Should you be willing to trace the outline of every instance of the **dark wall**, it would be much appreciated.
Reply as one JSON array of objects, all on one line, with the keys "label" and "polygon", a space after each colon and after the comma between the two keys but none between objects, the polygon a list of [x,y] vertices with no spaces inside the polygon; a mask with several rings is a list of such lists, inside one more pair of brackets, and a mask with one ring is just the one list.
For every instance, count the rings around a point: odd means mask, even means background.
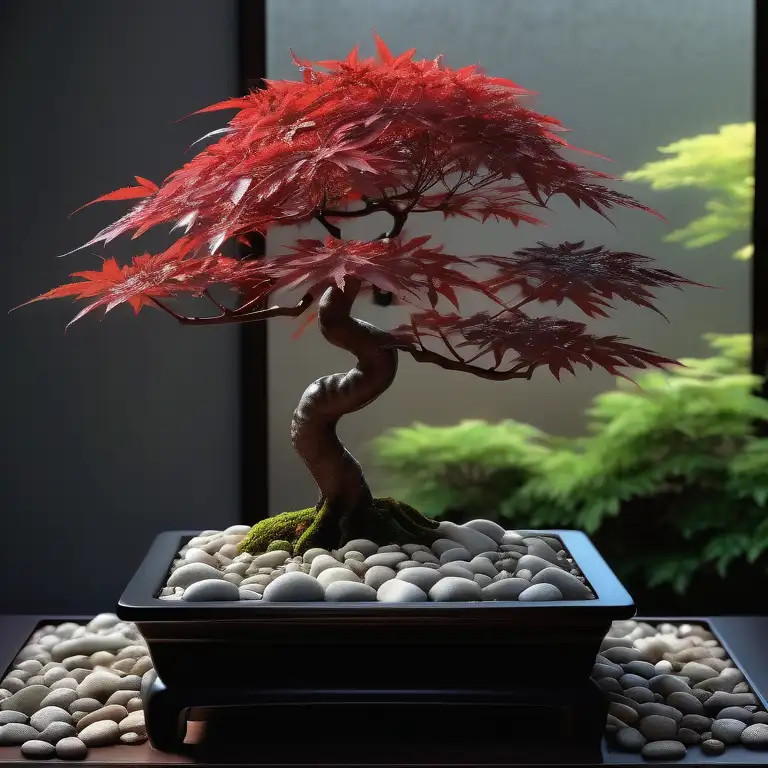
[{"label": "dark wall", "polygon": [[[144,311],[137,319],[123,306],[100,322],[95,314],[63,332],[75,309],[64,301],[28,306],[2,318],[2,476],[0,504],[0,612],[54,612],[110,610],[154,535],[163,529],[225,527],[238,517],[238,367],[236,330],[224,328],[182,329],[157,311]],[[194,110],[237,93],[237,17],[235,0],[68,0],[20,0],[0,4],[0,70],[3,80],[1,225],[3,257],[0,304],[5,311],[65,280],[72,271],[99,268],[100,256],[126,257],[165,242],[154,235],[56,258],[82,243],[125,210],[125,204],[107,203],[91,207],[67,219],[72,210],[103,193],[131,183],[134,173],[158,181],[192,155],[184,152],[192,141],[228,119],[216,113],[173,123]]]}]

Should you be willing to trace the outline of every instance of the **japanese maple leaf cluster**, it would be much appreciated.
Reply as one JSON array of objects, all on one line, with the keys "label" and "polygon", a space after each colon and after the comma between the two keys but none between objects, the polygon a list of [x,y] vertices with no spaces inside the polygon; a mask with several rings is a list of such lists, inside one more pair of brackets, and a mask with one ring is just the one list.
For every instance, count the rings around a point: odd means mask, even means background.
[{"label": "japanese maple leaf cluster", "polygon": [[[170,225],[181,238],[163,253],[141,255],[123,267],[108,257],[100,270],[74,273],[77,280],[32,300],[70,296],[91,300],[75,319],[101,306],[108,311],[122,303],[160,308],[184,322],[244,322],[280,314],[297,315],[316,302],[328,287],[350,285],[394,294],[415,307],[411,322],[382,336],[382,343],[404,350],[423,361],[492,378],[527,377],[545,365],[557,376],[576,365],[599,366],[619,375],[621,367],[659,366],[675,362],[614,337],[595,337],[580,323],[549,317],[528,317],[521,308],[532,302],[570,302],[590,317],[607,315],[617,298],[654,310],[653,290],[692,282],[667,271],[650,267],[645,256],[577,243],[539,244],[508,255],[459,258],[424,237],[408,239],[401,234],[408,216],[432,212],[484,222],[490,218],[536,226],[551,197],[560,195],[603,216],[616,206],[650,211],[638,201],[605,185],[612,177],[565,159],[562,123],[525,105],[529,92],[509,80],[487,75],[478,65],[451,70],[442,59],[416,60],[414,49],[395,56],[376,35],[377,58],[360,58],[356,47],[345,60],[312,63],[293,56],[302,77],[296,81],[265,81],[265,87],[199,111],[238,110],[226,126],[203,138],[210,143],[159,185],[137,175],[136,184],[102,196],[99,201],[137,199],[131,210],[83,245],[107,244],[124,233],[136,237],[158,225]],[[325,240],[300,239],[283,255],[267,259],[222,256],[223,243],[268,232],[271,227],[301,224],[315,219],[330,233]],[[341,228],[346,219],[385,211],[392,219],[391,228],[373,241],[343,240]],[[182,316],[166,301],[182,294],[206,297],[217,313],[200,319]],[[465,319],[458,315],[461,291],[482,293],[494,309]],[[258,309],[267,296],[300,289],[304,298],[293,308]],[[217,284],[228,285],[242,298],[233,308],[214,300],[208,289]],[[492,278],[480,280],[471,274],[478,262],[495,270]],[[443,315],[438,306],[444,299],[456,310]],[[491,368],[474,364],[488,354]],[[440,353],[424,343],[441,344]]]}]

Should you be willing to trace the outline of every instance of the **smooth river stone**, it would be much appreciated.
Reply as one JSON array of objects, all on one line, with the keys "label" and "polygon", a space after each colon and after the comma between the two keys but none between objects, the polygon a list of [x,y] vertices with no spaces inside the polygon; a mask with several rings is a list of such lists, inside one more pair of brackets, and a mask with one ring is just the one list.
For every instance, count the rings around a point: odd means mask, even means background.
[{"label": "smooth river stone", "polygon": [[492,551],[497,549],[497,544],[492,538],[479,531],[459,525],[449,521],[440,522],[436,531],[437,536],[454,540],[464,547],[473,556],[474,556],[486,551]]},{"label": "smooth river stone", "polygon": [[564,599],[561,593],[556,586],[546,583],[534,584],[520,593],[518,600],[522,602],[557,601]]},{"label": "smooth river stone", "polygon": [[551,566],[543,569],[534,575],[532,582],[533,584],[546,583],[551,584],[559,589],[564,599],[569,600],[583,600],[594,599],[595,597],[591,590],[574,576],[557,566]]},{"label": "smooth river stone", "polygon": [[316,578],[318,582],[325,590],[331,584],[335,582],[347,581],[359,583],[360,579],[356,574],[346,567],[337,567],[324,569]]},{"label": "smooth river stone", "polygon": [[455,577],[464,578],[468,580],[473,580],[474,574],[466,567],[456,562],[451,562],[440,566],[438,570],[443,575],[449,577]]},{"label": "smooth river stone", "polygon": [[263,595],[263,600],[274,602],[309,602],[320,601],[324,599],[324,590],[321,584],[313,577],[302,572],[291,572],[279,576],[270,583],[265,589]]},{"label": "smooth river stone", "polygon": [[412,567],[399,572],[396,577],[399,580],[406,581],[415,585],[427,593],[438,582],[444,577],[439,571],[424,567]]},{"label": "smooth river stone", "polygon": [[649,760],[676,760],[681,759],[686,756],[687,751],[686,746],[680,741],[670,739],[668,740],[662,740],[648,743],[642,748],[641,753],[643,757]]},{"label": "smooth river stone", "polygon": [[447,576],[438,581],[429,591],[429,599],[436,602],[463,602],[478,601],[482,599],[482,591],[480,585],[473,581],[458,577],[453,577]]},{"label": "smooth river stone", "polygon": [[528,571],[534,576],[544,569],[552,567],[552,564],[548,561],[542,558],[533,555],[525,554],[517,562],[516,572],[524,570]]},{"label": "smooth river stone", "polygon": [[493,521],[485,519],[474,519],[463,524],[463,527],[477,531],[491,539],[497,544],[500,544],[506,533],[505,529]]},{"label": "smooth river stone", "polygon": [[10,710],[20,712],[28,716],[34,714],[38,709],[43,699],[49,694],[50,690],[47,686],[41,685],[33,685],[22,689],[10,697],[5,699],[0,702],[0,710]]},{"label": "smooth river stone", "polygon": [[78,737],[87,747],[98,747],[109,746],[116,743],[119,739],[120,734],[118,723],[111,720],[102,720],[89,725],[79,732]]},{"label": "smooth river stone", "polygon": [[457,562],[468,563],[472,558],[470,552],[463,547],[459,547],[445,551],[440,557],[439,561],[441,565],[453,562]]},{"label": "smooth river stone", "polygon": [[27,724],[17,723],[11,723],[6,725],[0,726],[0,746],[19,746],[29,740],[37,739],[39,735],[38,730]]},{"label": "smooth river stone", "polygon": [[485,575],[492,579],[494,577],[499,573],[493,563],[487,558],[481,555],[478,555],[469,562],[467,566],[475,575]]},{"label": "smooth river stone", "polygon": [[498,580],[493,582],[482,589],[482,599],[490,601],[514,601],[518,599],[521,593],[531,586],[531,582],[517,578],[511,577]]},{"label": "smooth river stone", "polygon": [[47,706],[34,713],[30,718],[29,724],[39,732],[43,731],[46,728],[53,722],[62,722],[71,724],[72,720],[70,713],[66,710],[57,706]]},{"label": "smooth river stone", "polygon": [[364,583],[377,591],[383,584],[396,578],[396,574],[395,570],[386,566],[374,566],[367,570],[364,579]]},{"label": "smooth river stone", "polygon": [[367,567],[382,566],[394,568],[399,564],[409,560],[408,555],[402,552],[380,552],[366,558],[363,564]]},{"label": "smooth river stone", "polygon": [[53,661],[60,662],[66,658],[78,655],[91,655],[99,651],[115,652],[134,644],[134,641],[118,633],[100,635],[91,635],[63,641],[52,648],[51,653]]},{"label": "smooth river stone", "polygon": [[325,600],[331,602],[375,602],[377,599],[377,591],[370,586],[359,582],[349,581],[334,581],[325,588]]},{"label": "smooth river stone", "polygon": [[426,593],[415,585],[408,582],[397,579],[393,579],[386,582],[380,586],[377,592],[377,600],[380,602],[392,603],[405,602],[422,602],[428,600]]},{"label": "smooth river stone", "polygon": [[625,727],[618,730],[615,736],[616,743],[623,749],[630,752],[639,752],[646,743],[646,738],[636,728],[630,727]]},{"label": "smooth river stone", "polygon": [[[204,563],[192,563],[182,566],[175,570],[170,576],[167,582],[166,586],[171,587],[179,587],[186,588],[196,582],[208,579],[223,579],[224,574],[216,568]],[[72,655],[80,651],[76,651],[67,655]],[[105,648],[105,650],[113,650],[110,648]]]},{"label": "smooth river stone", "polygon": [[749,726],[742,731],[740,738],[741,743],[745,746],[755,749],[768,749],[768,724],[762,723],[756,723]]},{"label": "smooth river stone", "polygon": [[678,730],[677,723],[672,718],[661,715],[653,714],[642,718],[638,727],[644,737],[650,741],[661,741],[675,738]]},{"label": "smooth river stone", "polygon": [[211,602],[239,600],[239,594],[238,587],[234,584],[227,581],[216,579],[207,579],[193,583],[187,587],[183,595],[183,601],[188,602]]},{"label": "smooth river stone", "polygon": [[55,746],[47,741],[36,739],[32,739],[21,744],[21,754],[25,757],[32,759],[47,759],[55,756]]},{"label": "smooth river stone", "polygon": [[747,726],[744,722],[735,719],[723,718],[724,719],[714,720],[711,727],[711,731],[712,737],[723,742],[725,744],[735,744],[739,742],[742,733]]}]

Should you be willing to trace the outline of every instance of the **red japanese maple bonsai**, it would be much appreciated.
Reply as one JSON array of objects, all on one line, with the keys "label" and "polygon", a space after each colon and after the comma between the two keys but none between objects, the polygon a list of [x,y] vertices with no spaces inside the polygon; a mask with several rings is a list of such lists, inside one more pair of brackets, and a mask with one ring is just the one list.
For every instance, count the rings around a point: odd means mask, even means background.
[{"label": "red japanese maple bonsai", "polygon": [[[70,296],[92,300],[74,320],[102,306],[107,312],[122,303],[159,308],[183,325],[245,323],[280,316],[297,317],[312,307],[324,339],[358,358],[353,370],[320,378],[306,389],[293,416],[291,439],[319,486],[319,501],[309,509],[277,515],[257,523],[240,547],[253,553],[281,547],[299,554],[314,546],[332,548],[359,536],[382,543],[429,543],[437,525],[407,505],[391,499],[373,499],[360,466],[335,435],[338,419],[371,403],[391,385],[396,374],[398,349],[423,362],[493,380],[529,379],[539,367],[557,376],[577,366],[599,366],[618,376],[622,367],[662,366],[676,362],[612,336],[592,336],[580,322],[524,314],[524,304],[571,301],[589,317],[606,316],[615,297],[655,310],[651,289],[692,283],[665,270],[650,268],[646,257],[582,243],[538,244],[506,256],[457,257],[430,243],[430,237],[404,238],[401,232],[409,216],[424,213],[540,224],[531,211],[546,208],[550,198],[559,194],[602,215],[614,206],[651,210],[600,182],[614,178],[562,158],[561,123],[525,107],[520,98],[530,93],[509,80],[488,76],[476,65],[452,71],[441,59],[415,61],[413,49],[395,57],[377,36],[378,59],[360,59],[356,49],[343,61],[309,62],[293,57],[303,76],[302,81],[267,81],[264,88],[201,110],[239,109],[215,141],[158,186],[143,178],[98,200],[141,199],[127,214],[98,233],[85,247],[131,232],[135,238],[158,224],[172,223],[184,233],[164,253],[139,255],[124,267],[107,258],[100,270],[74,273],[77,279],[33,300]],[[319,222],[330,234],[325,240],[301,239],[283,256],[265,259],[221,255],[224,242],[312,220]],[[356,298],[375,287],[415,306],[410,323],[386,332],[350,315]],[[343,240],[340,226],[345,220],[380,212],[391,215],[391,229],[372,241]],[[214,313],[201,317],[184,316],[165,301],[183,294],[208,299]],[[459,313],[458,291],[481,293],[494,309],[463,318]],[[208,290],[215,284],[229,285],[240,298],[235,307],[216,300]],[[265,306],[267,296],[300,289],[298,304]],[[470,274],[477,261],[492,267],[494,277],[477,281]],[[444,314],[436,308],[442,299],[458,311]]]}]

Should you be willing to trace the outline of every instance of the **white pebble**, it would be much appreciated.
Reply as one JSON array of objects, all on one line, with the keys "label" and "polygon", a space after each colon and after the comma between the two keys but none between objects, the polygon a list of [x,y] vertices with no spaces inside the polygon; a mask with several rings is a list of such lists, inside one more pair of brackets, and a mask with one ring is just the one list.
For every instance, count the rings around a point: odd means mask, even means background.
[{"label": "white pebble", "polygon": [[367,570],[364,579],[364,583],[376,590],[377,590],[385,583],[395,578],[397,574],[394,569],[384,566],[374,566]]},{"label": "white pebble", "polygon": [[208,579],[223,579],[223,575],[218,569],[204,563],[190,563],[190,564],[182,566],[173,572],[168,579],[167,586],[174,587],[178,586],[186,588],[196,582]]},{"label": "white pebble", "polygon": [[102,720],[91,724],[84,728],[78,735],[80,740],[88,747],[98,747],[109,746],[115,743],[119,740],[119,727],[117,723],[111,720]]},{"label": "white pebble", "polygon": [[501,543],[506,533],[503,527],[490,520],[484,519],[475,519],[463,524],[463,527],[470,528],[483,534],[490,538],[497,544]]},{"label": "white pebble", "polygon": [[105,720],[110,720],[118,723],[124,719],[128,714],[126,707],[115,704],[111,704],[103,707],[87,715],[78,721],[77,728],[78,733],[94,723]]},{"label": "white pebble", "polygon": [[555,585],[544,583],[539,584],[535,584],[521,592],[518,598],[519,601],[524,602],[553,601],[561,601],[563,597],[559,589]]},{"label": "white pebble", "polygon": [[312,577],[317,578],[322,571],[332,568],[336,568],[339,567],[339,561],[327,554],[320,554],[312,559],[309,574]]},{"label": "white pebble", "polygon": [[325,590],[325,600],[331,602],[369,602],[377,600],[377,592],[372,587],[359,582],[349,581],[334,581],[327,586]]},{"label": "white pebble", "polygon": [[238,587],[228,581],[215,579],[206,579],[192,584],[184,591],[183,600],[187,602],[207,602],[237,600],[239,599]]},{"label": "white pebble", "polygon": [[217,567],[217,562],[215,558],[200,548],[192,548],[187,551],[184,558],[187,563],[202,563],[213,567]]},{"label": "white pebble", "polygon": [[133,642],[120,633],[101,635],[92,635],[63,641],[52,648],[51,655],[53,660],[60,662],[69,657],[79,655],[91,655],[99,651],[115,652],[133,644]]},{"label": "white pebble", "polygon": [[317,575],[317,580],[324,589],[334,582],[344,581],[355,582],[360,582],[359,577],[350,570],[343,567],[326,568]]},{"label": "white pebble", "polygon": [[497,549],[497,544],[493,539],[481,532],[447,521],[443,521],[439,523],[436,533],[438,536],[454,540],[460,544],[474,556],[486,551],[492,551]]},{"label": "white pebble", "polygon": [[41,702],[49,694],[50,689],[43,685],[33,685],[25,687],[0,703],[0,709],[17,711],[29,716],[38,710]]},{"label": "white pebble", "polygon": [[270,583],[266,588],[263,595],[264,600],[275,602],[299,602],[320,601],[324,599],[324,591],[322,585],[313,577],[302,572],[293,572],[280,575]]},{"label": "white pebble", "polygon": [[377,591],[377,600],[381,602],[416,602],[427,601],[427,596],[425,592],[415,585],[408,582],[397,579],[393,579],[381,585]]},{"label": "white pebble", "polygon": [[457,602],[478,601],[482,599],[482,594],[480,585],[475,582],[459,577],[452,577],[448,576],[437,582],[429,591],[429,599],[438,602]]},{"label": "white pebble", "polygon": [[61,707],[55,706],[47,706],[34,713],[30,718],[29,724],[38,731],[42,731],[49,725],[54,722],[63,722],[68,724],[72,722],[70,713]]}]

